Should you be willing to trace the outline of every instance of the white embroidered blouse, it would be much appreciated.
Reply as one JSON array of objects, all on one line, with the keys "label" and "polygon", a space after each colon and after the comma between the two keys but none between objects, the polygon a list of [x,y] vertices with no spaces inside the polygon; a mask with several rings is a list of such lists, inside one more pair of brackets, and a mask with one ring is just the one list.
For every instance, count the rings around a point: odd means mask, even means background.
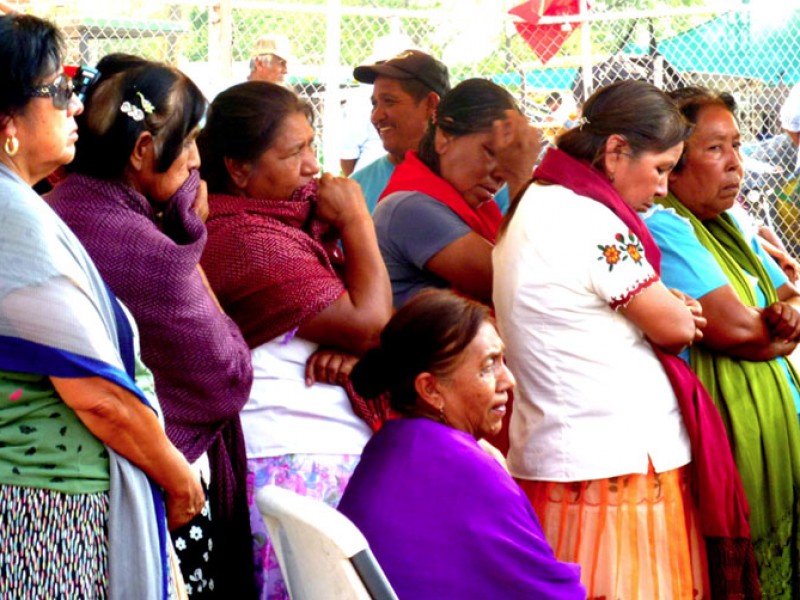
[{"label": "white embroidered blouse", "polygon": [[498,324],[507,348],[508,363],[517,380],[510,432],[509,468],[515,477],[538,480],[579,481],[647,471],[650,460],[657,472],[673,469],[690,462],[690,447],[673,390],[659,362],[642,332],[618,310],[659,278],[645,258],[641,243],[607,207],[560,186],[534,184],[529,187],[514,217],[494,251],[494,301]]}]

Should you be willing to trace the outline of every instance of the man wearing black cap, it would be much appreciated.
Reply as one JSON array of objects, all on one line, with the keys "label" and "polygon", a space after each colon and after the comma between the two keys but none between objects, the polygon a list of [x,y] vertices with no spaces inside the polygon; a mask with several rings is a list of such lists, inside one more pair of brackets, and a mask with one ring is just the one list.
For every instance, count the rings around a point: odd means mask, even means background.
[{"label": "man wearing black cap", "polygon": [[434,115],[440,99],[450,88],[448,71],[445,65],[431,56],[418,50],[408,50],[390,59],[355,68],[353,77],[360,82],[373,84],[371,121],[377,130],[388,154],[351,175],[362,187],[370,212],[372,212],[396,165],[403,161],[407,151],[416,150],[423,136],[430,118]]}]

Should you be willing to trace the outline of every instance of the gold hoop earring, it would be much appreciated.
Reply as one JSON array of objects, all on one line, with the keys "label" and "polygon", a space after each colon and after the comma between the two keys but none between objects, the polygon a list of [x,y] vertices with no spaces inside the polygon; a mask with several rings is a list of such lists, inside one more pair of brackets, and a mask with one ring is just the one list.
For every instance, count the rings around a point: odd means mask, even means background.
[{"label": "gold hoop earring", "polygon": [[19,149],[19,140],[14,136],[10,136],[12,137],[6,138],[4,145],[4,151],[10,158],[16,155]]}]

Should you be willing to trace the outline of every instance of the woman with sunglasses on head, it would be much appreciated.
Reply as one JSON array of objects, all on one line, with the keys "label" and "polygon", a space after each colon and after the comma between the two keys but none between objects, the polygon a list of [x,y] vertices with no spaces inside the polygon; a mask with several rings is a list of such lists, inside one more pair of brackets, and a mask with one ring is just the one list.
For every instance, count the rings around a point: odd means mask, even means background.
[{"label": "woman with sunglasses on head", "polygon": [[138,358],[136,325],[104,283],[82,244],[30,186],[73,159],[77,134],[75,118],[83,108],[61,66],[63,37],[51,23],[26,15],[0,16],[0,219],[0,407],[0,538],[5,549],[15,549],[0,562],[0,597],[106,597],[165,598],[178,580],[170,567],[166,529],[183,525],[203,508],[203,491],[188,462],[167,438],[160,423],[160,409],[151,391],[153,378]]},{"label": "woman with sunglasses on head", "polygon": [[197,86],[181,72],[169,66],[128,55],[111,54],[97,64],[102,78],[88,92],[84,110],[78,121],[80,137],[70,175],[47,196],[48,203],[61,216],[85,246],[108,285],[132,313],[140,329],[143,360],[154,373],[156,393],[164,409],[166,432],[208,485],[210,507],[190,523],[172,533],[189,594],[194,597],[217,593],[244,598],[254,593],[249,521],[247,517],[245,455],[239,412],[247,400],[252,382],[250,352],[236,324],[223,313],[207,285],[199,261],[207,240],[202,215],[206,213],[206,189],[198,174],[199,158],[195,140],[207,103]]}]

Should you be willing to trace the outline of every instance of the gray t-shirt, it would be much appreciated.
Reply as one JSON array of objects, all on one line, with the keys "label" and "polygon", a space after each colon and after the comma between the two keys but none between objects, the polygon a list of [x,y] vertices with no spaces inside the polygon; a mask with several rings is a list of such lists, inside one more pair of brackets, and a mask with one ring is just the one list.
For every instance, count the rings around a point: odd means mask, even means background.
[{"label": "gray t-shirt", "polygon": [[390,276],[395,307],[399,308],[411,297],[423,289],[431,287],[450,288],[450,283],[426,269],[425,265],[429,259],[453,242],[472,231],[470,227],[446,205],[427,195],[417,192],[397,192],[387,197],[379,203],[373,215],[380,250]]}]

